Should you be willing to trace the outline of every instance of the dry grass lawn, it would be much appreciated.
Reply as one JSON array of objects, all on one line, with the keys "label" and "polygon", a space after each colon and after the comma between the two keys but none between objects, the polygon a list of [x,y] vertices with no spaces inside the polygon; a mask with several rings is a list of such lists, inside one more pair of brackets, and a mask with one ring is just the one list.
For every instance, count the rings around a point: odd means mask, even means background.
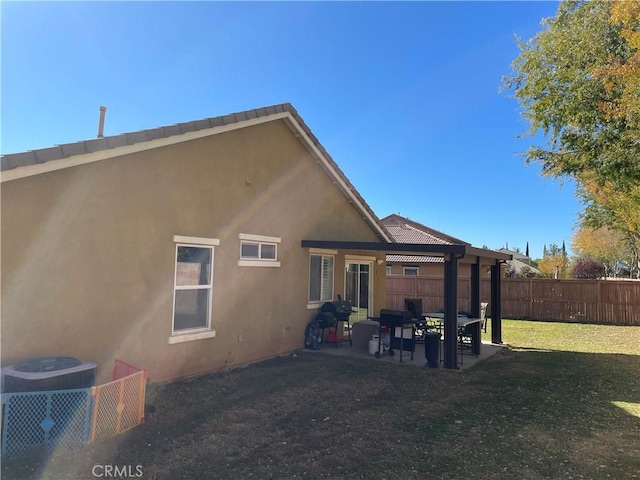
[{"label": "dry grass lawn", "polygon": [[464,372],[414,368],[370,360],[301,353],[244,368],[150,388],[148,402],[152,408],[145,424],[129,432],[74,453],[59,452],[47,458],[18,459],[3,462],[1,478],[93,479],[93,465],[141,466],[144,479],[266,479],[474,479],[640,479],[640,328],[517,321],[503,322],[503,338],[513,348]]}]

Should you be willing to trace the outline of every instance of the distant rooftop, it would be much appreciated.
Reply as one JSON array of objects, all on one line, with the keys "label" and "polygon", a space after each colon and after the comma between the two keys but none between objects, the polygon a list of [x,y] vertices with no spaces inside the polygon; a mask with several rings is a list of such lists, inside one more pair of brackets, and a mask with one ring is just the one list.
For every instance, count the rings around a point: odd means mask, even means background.
[{"label": "distant rooftop", "polygon": [[528,261],[524,263],[527,263],[530,259],[531,258],[523,254],[506,248],[501,248],[496,250],[497,251],[507,253],[512,255],[514,259],[522,260],[526,260]]},{"label": "distant rooftop", "polygon": [[392,234],[395,240],[400,243],[424,243],[429,244],[431,243],[457,245],[472,245],[469,243],[422,224],[396,214],[392,214],[381,219],[380,222],[391,234],[392,230],[396,232],[398,236],[397,238]]},{"label": "distant rooftop", "polygon": [[[396,243],[452,245],[472,245],[461,240],[399,215],[393,214],[380,220],[380,222],[389,233]],[[443,257],[435,256],[390,255],[387,255],[385,260],[389,263],[444,263]]]}]

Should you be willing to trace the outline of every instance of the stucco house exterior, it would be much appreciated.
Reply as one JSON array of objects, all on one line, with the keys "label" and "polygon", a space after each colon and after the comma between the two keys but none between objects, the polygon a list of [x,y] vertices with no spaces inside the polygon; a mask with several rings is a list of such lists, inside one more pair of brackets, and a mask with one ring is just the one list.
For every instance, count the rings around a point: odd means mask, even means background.
[{"label": "stucco house exterior", "polygon": [[[151,381],[164,381],[253,362],[303,347],[305,327],[324,302],[336,299],[338,295],[359,305],[364,312],[372,316],[385,306],[385,251],[303,247],[303,240],[360,242],[366,244],[392,241],[378,219],[290,104],[283,104],[197,121],[2,156],[1,221],[2,365],[37,356],[71,356],[98,363],[98,381],[107,380],[115,358],[148,370]],[[365,299],[348,298],[365,289]]]}]

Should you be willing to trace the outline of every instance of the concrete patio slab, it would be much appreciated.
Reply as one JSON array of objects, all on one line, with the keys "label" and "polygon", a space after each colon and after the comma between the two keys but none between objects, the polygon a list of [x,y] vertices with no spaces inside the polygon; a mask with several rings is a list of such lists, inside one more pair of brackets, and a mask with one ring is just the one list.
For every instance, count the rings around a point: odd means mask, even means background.
[{"label": "concrete patio slab", "polygon": [[[371,355],[367,352],[350,346],[347,340],[336,344],[330,343],[324,343],[320,350],[302,350],[314,354],[324,354],[357,358],[369,359],[373,361],[382,361],[395,363],[399,365],[403,365],[426,368],[425,362],[424,344],[416,344],[416,350],[411,360],[411,352],[403,350],[402,363],[400,361],[400,352],[395,349],[393,357],[386,352],[378,359]],[[480,354],[477,357],[466,350],[461,356],[458,350],[458,361],[459,371],[465,370],[488,358],[499,353],[508,347],[483,341]],[[443,368],[443,363],[441,360],[439,368]],[[442,355],[442,341],[440,345]]]}]

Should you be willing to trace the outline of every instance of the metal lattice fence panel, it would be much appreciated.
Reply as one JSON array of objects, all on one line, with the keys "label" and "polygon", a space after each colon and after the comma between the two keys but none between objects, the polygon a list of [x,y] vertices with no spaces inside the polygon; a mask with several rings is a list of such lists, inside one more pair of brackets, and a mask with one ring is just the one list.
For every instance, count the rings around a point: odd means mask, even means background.
[{"label": "metal lattice fence panel", "polygon": [[2,454],[9,457],[26,455],[37,450],[57,448],[78,449],[87,443],[89,438],[93,408],[91,389],[66,390],[2,394],[3,411],[2,428]]},{"label": "metal lattice fence panel", "polygon": [[94,405],[93,422],[91,430],[91,441],[116,435],[143,423],[146,381],[146,371],[141,371],[120,379],[94,388]]}]

